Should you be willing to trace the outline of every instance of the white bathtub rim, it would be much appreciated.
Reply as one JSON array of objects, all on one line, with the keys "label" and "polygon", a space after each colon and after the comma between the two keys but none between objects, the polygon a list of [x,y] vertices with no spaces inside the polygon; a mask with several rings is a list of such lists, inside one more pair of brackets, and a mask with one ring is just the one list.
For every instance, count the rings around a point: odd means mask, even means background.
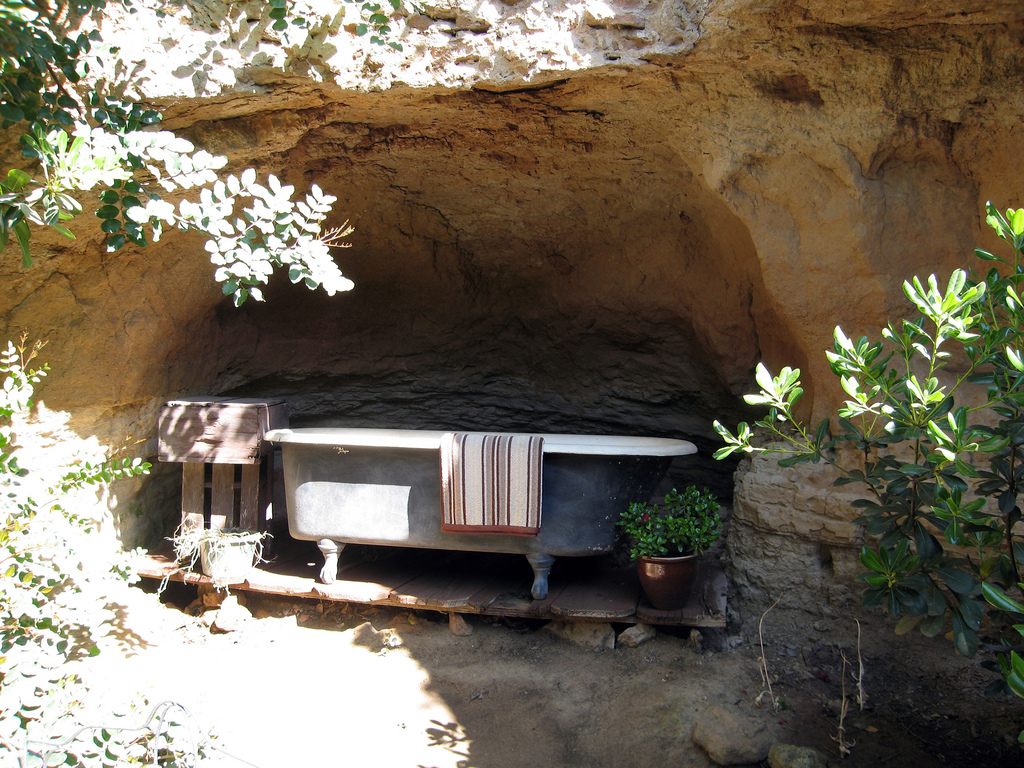
[{"label": "white bathtub rim", "polygon": [[[358,428],[298,428],[270,430],[264,437],[274,443],[333,446],[413,448],[439,450],[441,437],[446,431]],[[550,434],[536,433],[544,438],[544,453],[558,453],[588,455],[629,456],[682,456],[696,453],[696,446],[688,441],[668,438],[633,436]]]}]

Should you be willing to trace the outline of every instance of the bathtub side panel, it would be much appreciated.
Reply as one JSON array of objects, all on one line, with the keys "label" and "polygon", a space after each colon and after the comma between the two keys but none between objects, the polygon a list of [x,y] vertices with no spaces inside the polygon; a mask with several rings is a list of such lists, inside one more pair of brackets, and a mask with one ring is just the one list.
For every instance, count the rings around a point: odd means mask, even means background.
[{"label": "bathtub side panel", "polygon": [[543,483],[542,525],[533,550],[550,554],[579,555],[610,551],[616,537],[616,521],[631,502],[648,499],[669,466],[672,458],[656,457],[629,457],[568,454],[545,455]]},{"label": "bathtub side panel", "polygon": [[541,532],[536,536],[515,536],[492,534],[456,534],[441,532],[439,459],[436,451],[399,448],[329,446],[285,443],[283,455],[290,535],[303,540],[331,539],[343,542],[513,553],[541,552],[554,555],[586,555],[610,550],[616,538],[615,520],[631,501],[647,500],[669,465],[671,458],[595,456],[548,453],[544,458]]},{"label": "bathtub side panel", "polygon": [[440,491],[438,468],[424,461],[427,452],[415,449],[375,448],[284,444],[283,458],[289,529],[294,538],[305,540],[333,539],[341,541],[388,545],[411,545],[411,520],[430,515],[430,507],[439,507]]}]

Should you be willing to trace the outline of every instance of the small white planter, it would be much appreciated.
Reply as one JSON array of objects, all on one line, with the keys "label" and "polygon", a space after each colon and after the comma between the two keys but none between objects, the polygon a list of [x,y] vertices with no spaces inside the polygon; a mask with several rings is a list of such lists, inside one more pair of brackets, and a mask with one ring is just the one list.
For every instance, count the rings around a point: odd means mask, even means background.
[{"label": "small white planter", "polygon": [[261,546],[260,537],[257,535],[244,537],[234,536],[226,536],[204,539],[200,544],[201,567],[204,574],[211,578],[217,587],[244,582],[251,571],[260,553]]}]

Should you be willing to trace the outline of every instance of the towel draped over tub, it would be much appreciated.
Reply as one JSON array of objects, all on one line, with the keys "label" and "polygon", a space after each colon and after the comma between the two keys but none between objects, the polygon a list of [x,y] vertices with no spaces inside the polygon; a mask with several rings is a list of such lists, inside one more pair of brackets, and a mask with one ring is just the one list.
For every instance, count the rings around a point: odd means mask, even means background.
[{"label": "towel draped over tub", "polygon": [[537,535],[541,522],[541,481],[543,438],[537,435],[474,433],[446,433],[442,436],[440,452],[441,475],[442,531],[460,533],[488,533],[522,535]]}]

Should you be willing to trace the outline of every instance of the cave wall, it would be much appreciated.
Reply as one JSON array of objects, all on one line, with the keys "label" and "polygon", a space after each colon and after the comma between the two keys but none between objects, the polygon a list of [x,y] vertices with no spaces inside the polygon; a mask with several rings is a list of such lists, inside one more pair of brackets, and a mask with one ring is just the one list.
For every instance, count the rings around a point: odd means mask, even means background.
[{"label": "cave wall", "polygon": [[[161,105],[169,127],[230,160],[229,172],[252,166],[304,189],[315,183],[338,198],[330,226],[350,218],[356,232],[335,257],[356,288],[332,298],[273,279],[265,303],[234,308],[221,296],[200,239],[174,233],[146,249],[104,254],[100,232],[82,221],[76,242],[40,239],[41,254],[27,271],[9,257],[0,268],[0,318],[8,335],[47,336],[50,367],[35,424],[49,450],[78,451],[76,439],[110,447],[134,434],[139,452],[154,455],[156,409],[174,395],[225,393],[286,396],[296,424],[634,433],[691,438],[701,458],[674,466],[672,482],[704,482],[734,500],[730,552],[734,580],[751,604],[772,598],[781,582],[794,605],[847,603],[859,532],[823,477],[790,478],[768,461],[741,468],[713,461],[713,418],[732,423],[750,415],[741,402],[758,361],[804,369],[808,409],[820,416],[839,396],[823,355],[837,322],[851,335],[871,332],[907,308],[900,283],[913,274],[946,273],[968,260],[975,245],[997,248],[980,224],[986,199],[1005,207],[1024,204],[1024,183],[1013,165],[1024,149],[1021,43],[1024,16],[1018,3],[950,4],[772,2],[620,3],[427,5],[401,29],[405,52],[378,50],[348,33],[342,7],[297,47],[275,38],[246,7],[188,1],[169,17],[140,14],[117,25],[148,24],[161,33],[124,38],[126,55],[137,55],[136,95]],[[152,480],[118,486],[104,504],[127,545],[159,533],[175,516],[174,468],[162,467]]]},{"label": "cave wall", "polygon": [[[615,84],[600,102],[580,105],[573,89],[566,95],[463,93],[423,101],[418,95],[387,110],[390,124],[370,123],[376,104],[358,116],[351,102],[324,111],[282,159],[290,182],[340,190],[339,211],[359,210],[352,250],[339,253],[357,287],[340,301],[309,296],[301,289],[276,284],[265,306],[253,305],[223,314],[232,333],[257,339],[238,362],[250,393],[261,387],[287,392],[298,419],[391,426],[495,428],[688,435],[703,443],[705,472],[718,473],[718,486],[727,493],[730,473],[708,460],[711,417],[730,403],[729,383],[743,383],[757,357],[757,328],[751,318],[752,247],[742,226],[684,163],[654,137],[621,136],[622,126],[603,120],[601,109],[618,109]],[[216,357],[229,360],[234,352],[225,347]]]}]

